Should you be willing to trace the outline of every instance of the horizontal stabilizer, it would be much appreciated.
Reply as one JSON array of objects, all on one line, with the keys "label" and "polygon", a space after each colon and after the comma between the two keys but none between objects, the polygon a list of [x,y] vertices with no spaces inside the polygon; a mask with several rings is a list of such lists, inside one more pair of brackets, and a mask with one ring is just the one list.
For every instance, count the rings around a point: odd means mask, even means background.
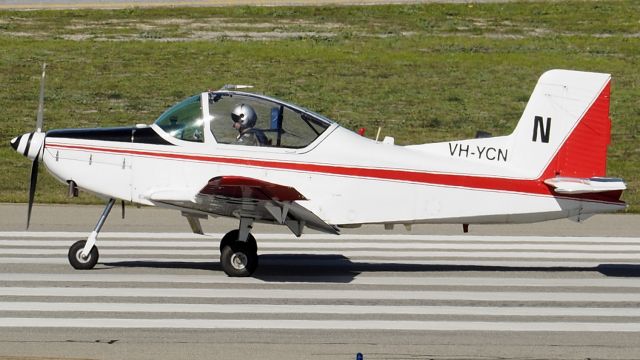
[{"label": "horizontal stabilizer", "polygon": [[599,193],[613,191],[621,191],[626,189],[626,185],[622,179],[616,178],[596,177],[586,178],[556,177],[545,180],[544,183],[554,188],[554,191],[561,194],[574,194]]}]

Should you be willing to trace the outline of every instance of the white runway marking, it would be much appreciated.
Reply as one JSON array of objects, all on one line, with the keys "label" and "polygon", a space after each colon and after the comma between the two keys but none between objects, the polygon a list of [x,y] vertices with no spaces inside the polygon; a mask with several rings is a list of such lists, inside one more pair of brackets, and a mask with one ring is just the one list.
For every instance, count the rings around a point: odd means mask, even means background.
[{"label": "white runway marking", "polygon": [[[566,251],[572,252],[585,251],[605,253],[626,252],[640,252],[640,245],[604,244],[600,240],[595,244],[559,244],[550,242],[543,244],[523,244],[519,243],[511,244],[477,244],[471,241],[465,243],[455,242],[423,242],[417,243],[397,240],[386,242],[334,242],[328,243],[306,242],[278,242],[260,241],[259,245],[261,250],[266,249],[327,249],[331,250],[368,249],[385,249],[389,250],[409,248],[416,250],[513,250],[522,251],[543,250]],[[140,241],[106,240],[100,239],[100,248],[134,247],[139,248],[195,248],[200,250],[207,249],[219,249],[218,242],[212,240],[202,241]],[[38,248],[42,247],[67,249],[74,241],[28,240],[6,240],[0,240],[0,246]]]},{"label": "white runway marking", "polygon": [[562,302],[600,302],[605,303],[628,302],[640,302],[640,293],[601,293],[579,292],[506,292],[484,291],[415,291],[337,290],[324,289],[320,290],[295,289],[291,290],[253,289],[249,292],[245,289],[213,289],[191,288],[130,288],[66,287],[62,288],[54,287],[39,287],[35,288],[19,287],[2,287],[0,291],[0,296],[45,297],[80,297],[84,298],[105,297],[178,298],[237,299],[299,299],[318,300],[322,299],[343,300],[428,300],[473,301]]},{"label": "white runway marking", "polygon": [[83,303],[39,302],[2,302],[0,306],[0,311],[59,312],[76,312],[168,313],[177,314],[181,313],[250,314],[336,314],[346,315],[367,314],[443,315],[507,316],[531,316],[582,317],[640,317],[640,309],[599,307],[575,308],[518,307],[454,306],[398,306],[378,305],[374,306],[358,305],[274,305],[252,304],[199,304],[115,303],[97,303],[93,302]]},{"label": "white runway marking", "polygon": [[[309,255],[340,255],[352,258],[428,258],[432,259],[449,258],[518,259],[522,258],[552,259],[595,260],[604,259],[633,261],[640,259],[640,253],[623,254],[615,253],[587,253],[565,252],[556,253],[548,252],[516,252],[512,251],[492,252],[476,251],[472,252],[434,251],[393,251],[341,250],[337,249],[324,251],[312,250],[277,250],[273,251],[265,250],[260,251],[260,255],[294,255],[303,253]],[[175,256],[199,256],[208,255],[215,256],[219,254],[219,249],[202,250],[162,249],[108,249],[108,255],[138,255],[142,256],[153,255],[166,255],[168,251]],[[23,249],[0,249],[0,255],[41,255],[63,257],[67,255],[68,249],[32,249],[27,252]]]},{"label": "white runway marking", "polygon": [[[605,258],[599,260],[583,261],[534,261],[526,259],[518,260],[467,260],[463,259],[455,260],[408,260],[401,258],[385,260],[373,259],[295,259],[277,261],[270,259],[262,259],[260,264],[275,263],[281,265],[326,267],[330,268],[347,264],[352,266],[359,265],[365,266],[370,265],[424,266],[474,266],[516,268],[524,269],[529,268],[573,268],[577,269],[594,268],[604,263],[608,264],[616,262]],[[209,259],[205,258],[179,258],[165,257],[143,258],[139,257],[121,258],[111,258],[101,255],[101,263],[111,266],[115,266],[139,264],[156,264],[160,265],[164,263],[207,264],[218,263],[218,255],[212,254]],[[58,257],[47,258],[27,257],[0,257],[0,264],[30,264],[53,265],[67,265],[69,260]]]},{"label": "white runway marking", "polygon": [[429,276],[409,277],[396,276],[390,277],[376,277],[362,274],[357,277],[339,276],[327,276],[320,279],[315,279],[303,276],[287,276],[285,281],[264,280],[255,278],[231,278],[220,274],[202,275],[109,274],[92,273],[52,274],[24,273],[0,273],[0,282],[65,282],[122,283],[207,284],[213,285],[238,284],[264,284],[279,285],[295,283],[304,284],[332,283],[358,285],[413,286],[452,286],[501,287],[567,287],[640,288],[640,278],[566,279],[511,278],[489,277],[433,277]]},{"label": "white runway marking", "polygon": [[[317,234],[305,234],[298,238],[289,233],[264,233],[259,236],[260,240],[295,240],[301,242],[309,240],[324,240],[343,241],[356,240],[369,241],[373,240],[386,241],[390,240],[427,242],[440,241],[460,241],[480,243],[489,242],[560,242],[590,242],[602,244],[613,243],[625,243],[640,244],[640,238],[634,237],[577,237],[501,236],[453,235],[436,235],[368,234],[359,235],[347,234],[339,235]],[[123,232],[100,232],[99,239],[138,239],[161,240],[174,239],[211,240],[217,243],[225,234],[217,233],[202,235],[187,233],[145,233]],[[35,238],[58,239],[86,239],[89,232],[53,232],[19,231],[0,231],[0,238]]]},{"label": "white runway marking", "polygon": [[0,232],[0,328],[241,329],[458,331],[565,332],[640,332],[640,277],[615,278],[602,274],[600,265],[622,271],[640,264],[640,238],[493,237],[489,236],[351,235],[346,236],[310,235],[298,240],[290,234],[261,234],[259,241],[261,267],[284,274],[291,268],[291,275],[259,275],[254,278],[228,278],[218,270],[218,238],[222,235],[103,233],[98,241],[102,271],[79,272],[70,270],[66,256],[68,245],[88,235],[83,233],[46,233]]},{"label": "white runway marking", "polygon": [[214,320],[180,319],[128,319],[94,318],[80,319],[70,318],[0,318],[0,327],[24,327],[33,328],[37,327],[74,328],[120,328],[153,329],[158,328],[169,329],[290,329],[297,330],[392,330],[425,331],[517,331],[544,332],[555,331],[564,332],[568,331],[575,332],[640,332],[640,323],[603,323],[581,322],[569,323],[547,322],[488,322],[466,321],[393,321],[357,320],[344,321],[334,320],[265,320],[261,319],[241,320],[218,319]]}]

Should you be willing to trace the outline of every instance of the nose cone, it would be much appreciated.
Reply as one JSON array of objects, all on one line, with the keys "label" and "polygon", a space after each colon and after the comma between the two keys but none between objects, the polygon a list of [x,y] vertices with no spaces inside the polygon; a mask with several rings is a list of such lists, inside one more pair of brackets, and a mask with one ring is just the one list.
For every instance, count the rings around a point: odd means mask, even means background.
[{"label": "nose cone", "polygon": [[11,140],[11,145],[14,150],[32,160],[36,159],[39,155],[43,148],[44,144],[45,134],[41,132],[31,132],[19,136]]},{"label": "nose cone", "polygon": [[13,138],[10,143],[12,148],[17,151],[18,150],[18,146],[20,141],[20,138],[23,136],[20,136]]}]

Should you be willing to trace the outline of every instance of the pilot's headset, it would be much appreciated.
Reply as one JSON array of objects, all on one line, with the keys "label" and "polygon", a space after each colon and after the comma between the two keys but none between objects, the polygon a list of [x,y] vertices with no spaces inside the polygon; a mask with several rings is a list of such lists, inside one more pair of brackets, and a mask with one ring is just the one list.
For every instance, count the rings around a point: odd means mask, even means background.
[{"label": "pilot's headset", "polygon": [[244,104],[239,104],[233,109],[231,113],[231,117],[234,123],[240,123],[242,129],[250,128],[255,126],[257,118],[256,112],[254,110],[251,106]]}]

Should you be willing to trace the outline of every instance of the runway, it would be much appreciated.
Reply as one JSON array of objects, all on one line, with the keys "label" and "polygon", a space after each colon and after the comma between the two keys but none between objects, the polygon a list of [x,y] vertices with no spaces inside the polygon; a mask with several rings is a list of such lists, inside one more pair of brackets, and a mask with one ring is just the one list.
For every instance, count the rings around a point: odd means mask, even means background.
[{"label": "runway", "polygon": [[310,234],[298,239],[289,234],[275,232],[258,234],[260,268],[253,278],[227,278],[218,265],[218,232],[207,236],[170,232],[103,232],[99,238],[100,262],[93,271],[75,271],[67,264],[66,253],[71,243],[87,235],[77,231],[37,232],[5,231],[0,232],[0,356],[111,359],[154,359],[243,357],[269,359],[307,358],[322,359],[353,359],[358,351],[368,359],[394,359],[423,358],[446,359],[541,358],[564,359],[605,358],[634,359],[640,352],[640,249],[640,238],[631,236],[448,235],[351,233],[341,236]]}]

